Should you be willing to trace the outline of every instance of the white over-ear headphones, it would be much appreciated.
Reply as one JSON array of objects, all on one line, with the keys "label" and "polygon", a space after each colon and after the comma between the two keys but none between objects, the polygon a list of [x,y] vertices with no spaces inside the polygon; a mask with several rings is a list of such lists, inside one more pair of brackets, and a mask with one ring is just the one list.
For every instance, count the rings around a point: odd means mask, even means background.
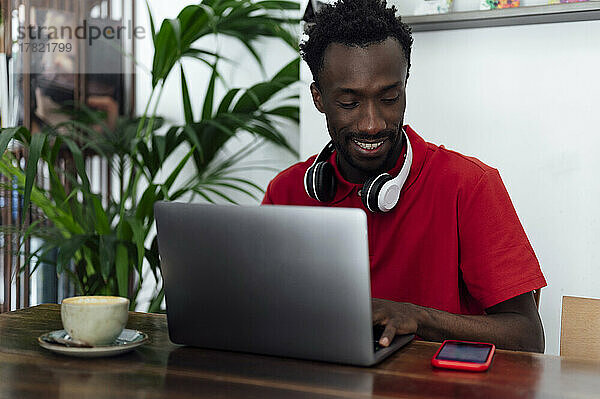
[{"label": "white over-ear headphones", "polygon": [[[369,179],[365,182],[361,191],[361,199],[366,208],[373,212],[388,212],[397,204],[402,188],[408,177],[412,163],[413,157],[412,148],[406,132],[402,129],[407,145],[407,149],[403,165],[398,175],[394,178],[387,173],[380,174]],[[334,149],[333,142],[329,142],[316,158],[312,165],[307,169],[304,179],[304,187],[307,194],[312,198],[322,202],[330,202],[335,197],[336,189],[336,182],[332,165],[327,162]]]}]

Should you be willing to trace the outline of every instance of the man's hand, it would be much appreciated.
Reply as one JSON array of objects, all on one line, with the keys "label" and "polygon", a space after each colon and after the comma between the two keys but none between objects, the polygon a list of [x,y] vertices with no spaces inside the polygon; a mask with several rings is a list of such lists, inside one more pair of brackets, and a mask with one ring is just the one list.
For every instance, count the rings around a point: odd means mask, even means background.
[{"label": "man's hand", "polygon": [[532,293],[528,292],[499,303],[486,309],[484,315],[470,315],[454,314],[443,311],[407,303],[403,303],[380,299],[372,299],[373,324],[378,325],[385,325],[385,330],[379,341],[381,346],[389,346],[396,334],[404,334],[415,333],[424,340],[441,342],[446,339],[453,339],[494,343],[497,348],[504,349],[539,352],[544,352],[544,335],[542,325]]},{"label": "man's hand", "polygon": [[385,329],[379,341],[380,345],[386,347],[391,343],[396,334],[407,334],[416,333],[419,325],[420,307],[409,303],[394,302],[387,300],[372,298],[372,305],[373,325],[384,325]]}]

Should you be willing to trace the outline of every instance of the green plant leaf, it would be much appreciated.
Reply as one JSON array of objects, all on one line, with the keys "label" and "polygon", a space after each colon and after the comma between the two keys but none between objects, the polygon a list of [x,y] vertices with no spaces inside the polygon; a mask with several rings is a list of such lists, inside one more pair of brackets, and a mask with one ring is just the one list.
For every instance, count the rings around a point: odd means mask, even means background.
[{"label": "green plant leaf", "polygon": [[87,239],[87,236],[83,235],[77,235],[65,240],[57,247],[58,251],[57,262],[56,266],[58,275],[64,271],[69,269],[71,262],[75,256],[76,252],[80,250],[84,243]]},{"label": "green plant leaf", "polygon": [[204,4],[192,5],[185,7],[179,14],[177,18],[180,21],[182,36],[181,40],[183,49],[187,49],[190,45],[201,37],[212,32],[213,32],[213,26],[214,10],[204,2]]},{"label": "green plant leaf", "polygon": [[[61,147],[63,143],[63,139],[59,136],[55,136],[49,156],[48,163],[52,165],[56,165],[56,164]],[[53,170],[55,169],[53,168],[49,168]]]},{"label": "green plant leaf", "polygon": [[254,3],[258,6],[265,9],[294,10],[300,10],[300,3],[293,1],[271,0],[267,0]]},{"label": "green plant leaf", "polygon": [[152,313],[156,313],[160,311],[160,307],[165,296],[165,293],[164,288],[161,288],[158,293],[152,300],[149,307],[148,312]]},{"label": "green plant leaf", "polygon": [[217,116],[220,114],[224,113],[229,112],[230,107],[232,102],[234,98],[240,90],[239,88],[236,88],[229,90],[225,96],[223,98],[219,106],[218,110],[216,114]]},{"label": "green plant leaf", "polygon": [[150,151],[147,146],[145,142],[140,141],[137,145],[137,150],[142,158],[143,164],[150,172],[151,176],[155,176],[160,168],[160,164],[158,162],[158,154]]},{"label": "green plant leaf", "polygon": [[117,239],[122,242],[131,242],[133,236],[133,232],[125,216],[124,216],[118,220],[117,228],[116,231],[117,235]]},{"label": "green plant leaf", "polygon": [[15,136],[19,137],[19,136],[23,137],[28,135],[29,131],[23,127],[17,127],[13,128],[6,128],[0,129],[0,155],[4,154],[11,139],[15,138]]},{"label": "green plant leaf", "polygon": [[215,62],[211,76],[205,96],[205,100],[203,106],[202,119],[206,119],[211,118],[213,110],[213,106],[215,86],[215,81],[217,74],[217,66],[216,62]]},{"label": "green plant leaf", "polygon": [[42,263],[50,264],[56,266],[55,262],[50,262],[48,258],[50,253],[55,252],[55,248],[53,245],[43,244],[33,252],[29,253],[26,257],[20,272],[25,272],[25,270],[28,265],[31,266],[31,262],[35,259],[35,262],[32,267],[30,267],[30,276],[34,273]]},{"label": "green plant leaf", "polygon": [[[72,215],[68,212],[57,206],[45,195],[45,191],[37,188],[34,184],[31,194],[31,202],[36,204],[52,222],[65,231],[65,234],[82,234],[83,230],[79,224],[75,222]],[[10,159],[6,159],[6,154],[0,161],[0,171],[3,175],[14,177],[17,181],[19,191],[23,194],[25,183],[25,174],[18,168],[11,163]]]},{"label": "green plant leaf", "polygon": [[242,187],[234,185],[235,184],[226,183],[222,181],[218,181],[213,184],[218,185],[218,186],[228,188],[234,191],[237,191],[242,193],[257,201],[260,201],[260,198],[259,198],[253,193],[247,190]]},{"label": "green plant leaf", "polygon": [[234,62],[233,60],[218,53],[210,51],[204,49],[192,48],[188,48],[183,52],[182,57],[189,57],[201,60],[203,60],[203,56],[208,56],[212,57],[216,59],[222,59],[229,62]]},{"label": "green plant leaf", "polygon": [[99,235],[98,238],[98,245],[99,249],[98,252],[101,274],[103,279],[105,283],[108,283],[112,271],[115,270],[116,252],[116,237],[113,235]]},{"label": "green plant leaf", "polygon": [[167,137],[163,136],[156,135],[152,137],[153,145],[153,154],[156,155],[155,159],[157,163],[157,165],[161,165],[164,160],[165,160],[166,148],[166,138]]},{"label": "green plant leaf", "polygon": [[184,195],[186,195],[191,192],[190,191],[189,185],[187,186],[179,189],[169,194],[169,198],[171,201],[175,201],[180,198]]},{"label": "green plant leaf", "polygon": [[116,248],[115,263],[117,281],[118,289],[119,296],[128,298],[130,265],[129,261],[128,252],[126,246],[121,243],[118,243]]},{"label": "green plant leaf", "polygon": [[224,176],[226,177],[221,177],[221,180],[228,181],[232,181],[240,183],[245,184],[253,188],[262,193],[264,193],[264,190],[253,182],[249,180],[241,178]]},{"label": "green plant leaf", "polygon": [[211,192],[219,197],[232,204],[237,205],[239,204],[234,200],[225,194],[223,192],[211,187],[203,187],[204,190]]},{"label": "green plant leaf", "polygon": [[183,134],[181,134],[181,127],[177,126],[172,126],[165,135],[165,153],[164,158],[165,160],[178,148],[180,144],[184,142],[185,138]]},{"label": "green plant leaf", "polygon": [[216,73],[217,78],[223,83],[226,84],[226,82],[222,75],[214,68],[214,61],[212,62],[197,55],[184,54],[182,57],[191,58],[195,59],[202,62],[203,63]]},{"label": "green plant leaf", "polygon": [[298,81],[299,79],[300,58],[298,57],[286,64],[273,78],[272,81],[276,81],[289,84]]},{"label": "green plant leaf", "polygon": [[161,270],[160,258],[159,254],[158,241],[157,236],[155,235],[150,246],[150,248],[145,251],[145,256],[147,260],[154,277],[156,284],[159,280],[158,274]]},{"label": "green plant leaf", "polygon": [[200,169],[197,171],[201,172],[201,166],[204,162],[204,150],[202,145],[198,137],[197,132],[191,125],[187,125],[183,127],[184,135],[195,149],[194,156],[196,165]]},{"label": "green plant leaf", "polygon": [[236,121],[240,122],[238,126],[230,127],[227,119],[231,117],[231,114],[226,114],[226,118],[222,118],[208,119],[202,122],[209,127],[216,128],[213,130],[208,129],[204,131],[205,135],[206,136],[202,138],[206,138],[209,140],[218,142],[219,149],[225,142],[227,140],[235,135],[237,129],[246,127],[244,121],[237,119]]},{"label": "green plant leaf", "polygon": [[157,42],[156,41],[155,39],[156,35],[156,32],[154,23],[154,19],[149,5],[149,1],[147,0],[146,0],[146,4],[148,13],[151,31],[152,39],[153,43]]},{"label": "green plant leaf", "polygon": [[299,124],[299,106],[282,106],[269,110],[265,111],[266,114],[278,116],[286,118],[291,120]]},{"label": "green plant leaf", "polygon": [[[29,156],[27,160],[27,164],[25,184],[23,208],[24,210],[28,210],[31,199],[31,193],[35,179],[36,179],[38,162],[44,145],[46,141],[46,136],[40,133],[33,136],[29,152]],[[27,211],[22,212],[22,222],[24,222],[28,213]]]},{"label": "green plant leaf", "polygon": [[150,217],[153,213],[153,206],[156,201],[156,192],[157,184],[150,184],[145,190],[139,202],[138,206],[136,210],[136,218],[140,220],[144,220]]},{"label": "green plant leaf", "polygon": [[49,191],[50,197],[54,200],[56,204],[59,204],[67,207],[66,200],[67,197],[65,192],[64,187],[57,174],[54,168],[49,168],[49,177],[50,187]]},{"label": "green plant leaf", "polygon": [[140,276],[142,276],[142,268],[144,256],[145,249],[144,245],[145,237],[145,230],[142,224],[141,220],[134,217],[127,217],[126,219],[128,223],[131,228],[133,235],[133,240],[137,249],[137,270]]},{"label": "green plant leaf", "polygon": [[102,204],[100,197],[97,195],[91,195],[91,197],[95,214],[94,224],[99,235],[108,235],[111,231],[110,225],[108,221],[108,218]]},{"label": "green plant leaf", "polygon": [[161,80],[165,80],[168,75],[177,61],[178,43],[178,38],[176,38],[172,23],[168,20],[164,20],[158,33],[156,34],[154,43],[155,45],[155,51],[152,72],[152,87],[155,88]]},{"label": "green plant leaf", "polygon": [[66,143],[73,157],[78,175],[81,178],[83,186],[86,192],[90,192],[90,184],[86,169],[85,168],[85,164],[81,150],[75,142],[69,139],[65,139],[65,143]]},{"label": "green plant leaf", "polygon": [[168,177],[163,184],[161,188],[165,193],[165,197],[168,198],[167,194],[173,184],[183,168],[187,162],[194,152],[195,148],[192,148],[187,154],[179,163],[176,167]]},{"label": "green plant leaf", "polygon": [[255,111],[275,94],[290,84],[299,80],[299,58],[296,58],[285,66],[275,75],[271,81],[259,83],[253,86],[244,93],[239,99],[233,109],[234,113],[245,113]]},{"label": "green plant leaf", "polygon": [[215,204],[215,201],[212,199],[201,190],[202,189],[197,188],[192,190],[194,191],[194,192],[204,198],[204,200],[205,200],[210,203]]},{"label": "green plant leaf", "polygon": [[243,35],[232,34],[232,36],[237,37],[242,43],[254,58],[259,66],[263,75],[265,74],[265,70],[263,62],[257,50],[253,46],[251,41],[244,38]]},{"label": "green plant leaf", "polygon": [[181,63],[180,68],[182,93],[183,104],[185,120],[187,124],[193,123],[193,113],[189,95],[188,87],[183,66]]},{"label": "green plant leaf", "polygon": [[231,169],[233,165],[238,164],[243,159],[258,149],[263,143],[258,137],[255,137],[252,142],[240,148],[239,150],[225,158],[211,164],[207,170],[203,177],[215,177],[213,178],[221,177]]}]

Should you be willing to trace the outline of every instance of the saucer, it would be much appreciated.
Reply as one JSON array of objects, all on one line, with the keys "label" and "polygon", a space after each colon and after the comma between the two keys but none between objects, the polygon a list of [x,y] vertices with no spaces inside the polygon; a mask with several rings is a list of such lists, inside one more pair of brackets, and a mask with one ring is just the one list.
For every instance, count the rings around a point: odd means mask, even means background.
[{"label": "saucer", "polygon": [[148,341],[148,335],[142,332],[125,328],[122,332],[112,344],[103,346],[83,347],[67,346],[53,342],[53,339],[68,341],[72,340],[65,330],[58,330],[46,333],[38,337],[38,342],[40,346],[53,352],[65,355],[90,358],[93,357],[101,357],[119,355],[130,351]]}]

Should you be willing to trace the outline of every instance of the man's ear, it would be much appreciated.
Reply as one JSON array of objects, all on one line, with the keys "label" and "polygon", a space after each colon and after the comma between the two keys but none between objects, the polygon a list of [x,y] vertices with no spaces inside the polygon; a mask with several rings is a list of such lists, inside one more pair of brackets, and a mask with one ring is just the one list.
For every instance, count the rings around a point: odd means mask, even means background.
[{"label": "man's ear", "polygon": [[322,96],[320,91],[315,82],[314,82],[310,84],[311,95],[312,93],[313,102],[318,111],[322,113],[325,113],[322,100]]}]

